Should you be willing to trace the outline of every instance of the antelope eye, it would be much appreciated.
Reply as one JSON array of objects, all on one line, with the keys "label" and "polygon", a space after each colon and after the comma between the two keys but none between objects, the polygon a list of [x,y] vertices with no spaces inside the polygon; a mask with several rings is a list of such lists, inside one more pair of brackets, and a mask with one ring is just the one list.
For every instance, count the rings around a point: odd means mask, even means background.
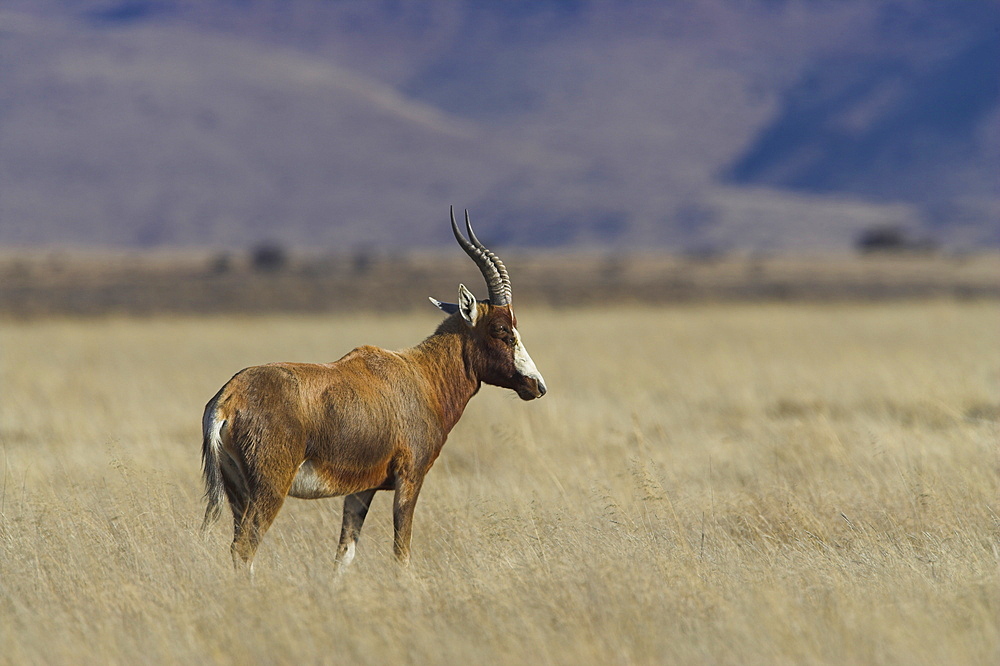
[{"label": "antelope eye", "polygon": [[502,341],[509,346],[513,346],[515,341],[510,329],[504,325],[498,325],[493,332],[494,337]]}]

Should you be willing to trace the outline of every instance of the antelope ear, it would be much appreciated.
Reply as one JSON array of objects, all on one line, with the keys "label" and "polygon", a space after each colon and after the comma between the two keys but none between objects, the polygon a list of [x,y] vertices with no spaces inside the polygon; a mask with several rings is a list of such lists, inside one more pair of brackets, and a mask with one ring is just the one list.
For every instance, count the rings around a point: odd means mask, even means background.
[{"label": "antelope ear", "polygon": [[478,315],[478,304],[473,294],[466,288],[464,284],[459,284],[459,297],[458,310],[461,314],[462,318],[471,326],[475,325]]},{"label": "antelope ear", "polygon": [[430,296],[429,299],[436,307],[448,314],[453,314],[459,310],[458,304],[442,302],[437,300]]}]

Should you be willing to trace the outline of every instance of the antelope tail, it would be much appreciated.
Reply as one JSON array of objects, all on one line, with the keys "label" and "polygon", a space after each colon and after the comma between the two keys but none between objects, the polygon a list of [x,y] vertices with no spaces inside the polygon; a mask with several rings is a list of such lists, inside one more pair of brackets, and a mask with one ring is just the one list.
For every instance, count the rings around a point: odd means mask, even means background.
[{"label": "antelope tail", "polygon": [[222,450],[221,430],[227,422],[218,418],[216,411],[216,400],[214,399],[207,405],[203,418],[203,438],[202,459],[203,475],[205,486],[205,495],[207,506],[201,529],[205,531],[219,518],[225,497],[220,455],[225,454]]}]

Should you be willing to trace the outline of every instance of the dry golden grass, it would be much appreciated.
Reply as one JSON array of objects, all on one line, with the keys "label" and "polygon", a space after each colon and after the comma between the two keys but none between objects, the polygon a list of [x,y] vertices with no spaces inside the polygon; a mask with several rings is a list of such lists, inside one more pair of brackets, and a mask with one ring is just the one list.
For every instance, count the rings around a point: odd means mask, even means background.
[{"label": "dry golden grass", "polygon": [[401,574],[392,560],[388,493],[377,496],[353,568],[343,577],[332,573],[341,501],[288,501],[260,549],[253,582],[230,570],[228,523],[201,537],[200,420],[202,405],[234,371],[269,360],[330,360],[361,342],[399,348],[416,342],[434,327],[434,314],[392,316],[62,320],[0,323],[0,433],[3,461],[0,495],[0,663],[429,663],[994,664],[1000,657],[1000,344],[1000,310],[995,303],[936,303],[873,306],[719,305],[640,309],[519,312],[526,341],[551,389],[546,399],[528,404],[490,386],[474,399],[425,485],[416,516],[411,569]]}]

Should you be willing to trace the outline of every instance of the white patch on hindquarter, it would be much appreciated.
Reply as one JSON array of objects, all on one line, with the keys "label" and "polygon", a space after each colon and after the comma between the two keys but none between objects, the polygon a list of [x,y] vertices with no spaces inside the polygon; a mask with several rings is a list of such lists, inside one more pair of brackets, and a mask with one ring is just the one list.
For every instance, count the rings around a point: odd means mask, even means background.
[{"label": "white patch on hindquarter", "polygon": [[337,494],[317,471],[312,461],[306,460],[300,465],[288,494],[294,497],[305,499],[317,499],[337,496]]},{"label": "white patch on hindquarter", "polygon": [[514,361],[515,369],[522,375],[535,379],[538,383],[540,388],[544,390],[545,384],[543,379],[526,349],[522,341],[516,327],[513,331],[515,341],[514,350]]}]

